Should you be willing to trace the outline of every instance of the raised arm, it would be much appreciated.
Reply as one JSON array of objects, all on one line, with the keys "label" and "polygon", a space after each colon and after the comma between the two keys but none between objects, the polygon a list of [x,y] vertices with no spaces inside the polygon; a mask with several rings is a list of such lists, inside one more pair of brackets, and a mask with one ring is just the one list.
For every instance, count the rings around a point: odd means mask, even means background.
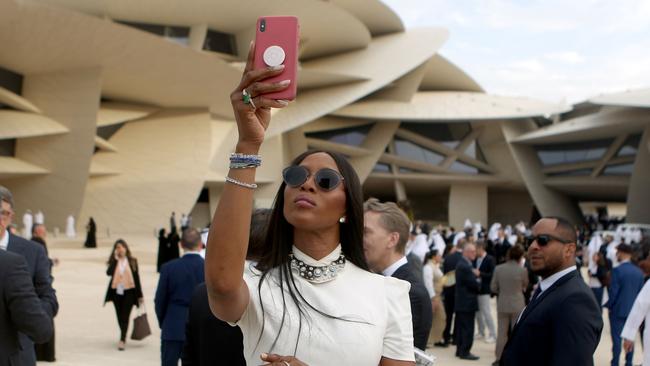
[{"label": "raised arm", "polygon": [[[215,316],[225,321],[234,322],[239,320],[249,301],[248,289],[243,279],[243,272],[249,237],[250,222],[253,205],[253,188],[244,186],[255,183],[256,168],[230,169],[227,177],[239,183],[227,182],[224,186],[210,229],[206,255],[205,276],[210,307]],[[264,98],[263,94],[287,89],[288,83],[265,83],[263,80],[281,73],[284,66],[253,70],[254,44],[251,43],[247,63],[240,83],[230,96],[238,129],[239,139],[234,152],[249,155],[257,155],[264,139],[265,132],[269,125],[271,117],[271,108],[281,108],[286,106],[288,102]],[[252,98],[252,103],[244,103],[244,89]]]}]

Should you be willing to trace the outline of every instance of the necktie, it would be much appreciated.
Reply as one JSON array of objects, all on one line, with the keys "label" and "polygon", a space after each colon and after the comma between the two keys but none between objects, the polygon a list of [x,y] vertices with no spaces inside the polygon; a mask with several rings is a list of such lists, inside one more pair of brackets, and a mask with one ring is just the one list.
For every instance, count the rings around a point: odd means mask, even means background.
[{"label": "necktie", "polygon": [[538,284],[538,285],[531,298],[530,302],[532,302],[538,297],[541,292],[541,285]]},{"label": "necktie", "polygon": [[540,295],[541,291],[541,284],[538,284],[538,285],[532,296],[530,301],[528,305],[523,309],[518,318],[516,323],[515,324],[519,323],[523,315],[530,306],[537,298]]}]

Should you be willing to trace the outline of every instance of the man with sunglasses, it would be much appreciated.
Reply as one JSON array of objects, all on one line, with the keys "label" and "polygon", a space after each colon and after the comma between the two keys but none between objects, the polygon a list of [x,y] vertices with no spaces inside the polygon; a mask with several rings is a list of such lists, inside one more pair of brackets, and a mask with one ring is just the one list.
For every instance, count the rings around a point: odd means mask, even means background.
[{"label": "man with sunglasses", "polygon": [[532,229],[533,236],[529,239],[528,259],[533,272],[542,278],[530,302],[522,312],[504,349],[500,362],[501,366],[520,365],[532,366],[593,365],[593,355],[599,342],[603,324],[600,309],[592,293],[577,271],[575,263],[576,235],[572,225],[565,219],[554,217],[547,217],[539,220]]}]

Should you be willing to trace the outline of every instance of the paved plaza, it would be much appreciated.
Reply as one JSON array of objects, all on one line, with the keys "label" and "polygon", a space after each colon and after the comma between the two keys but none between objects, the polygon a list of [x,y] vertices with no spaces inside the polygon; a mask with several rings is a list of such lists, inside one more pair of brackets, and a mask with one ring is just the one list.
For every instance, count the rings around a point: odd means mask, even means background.
[{"label": "paved plaza", "polygon": [[[105,275],[106,263],[113,241],[118,238],[98,238],[99,247],[95,249],[82,249],[83,238],[76,240],[49,238],[49,248],[51,257],[59,259],[60,264],[54,268],[55,282],[60,308],[56,321],[56,363],[39,363],[39,366],[47,365],[68,366],[150,366],[159,365],[160,333],[155,319],[153,299],[158,278],[155,268],[157,241],[152,232],[152,237],[123,237],[130,245],[134,256],[138,258],[140,264],[143,289],[153,335],[142,341],[128,341],[126,351],[120,352],[116,349],[119,332],[112,304],[102,305],[109,278]],[[454,357],[455,347],[430,349],[438,358],[437,365],[490,365],[494,360],[494,346],[477,339],[471,351],[482,358],[478,361],[463,361]],[[595,366],[609,365],[611,343],[608,324],[605,314],[605,328],[595,356]],[[635,365],[641,364],[642,356],[639,351],[635,355]],[[636,350],[641,350],[641,344],[637,342]]]}]

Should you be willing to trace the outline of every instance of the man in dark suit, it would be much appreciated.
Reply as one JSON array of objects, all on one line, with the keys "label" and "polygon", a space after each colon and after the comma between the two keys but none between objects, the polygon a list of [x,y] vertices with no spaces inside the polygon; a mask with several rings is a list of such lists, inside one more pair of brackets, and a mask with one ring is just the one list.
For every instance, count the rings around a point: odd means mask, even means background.
[{"label": "man in dark suit", "polygon": [[370,269],[385,276],[391,276],[411,283],[409,294],[412,317],[414,342],[414,346],[425,351],[432,322],[432,309],[430,297],[421,279],[414,275],[405,255],[405,248],[409,233],[409,220],[405,213],[393,202],[382,203],[375,199],[370,199],[364,203],[364,252]]},{"label": "man in dark suit", "polygon": [[465,239],[461,239],[448,255],[443,259],[443,273],[446,277],[446,281],[443,288],[443,304],[445,309],[446,319],[446,323],[443,332],[443,342],[435,345],[437,346],[446,347],[452,342],[455,343],[455,337],[452,333],[452,329],[454,317],[456,284],[455,275],[456,266],[462,258],[462,250],[465,244]]},{"label": "man in dark suit", "polygon": [[[492,316],[490,301],[491,297],[491,291],[490,286],[495,268],[495,258],[486,253],[486,244],[483,239],[479,239],[476,244],[477,256],[473,264],[481,280],[481,284],[478,299],[479,310],[476,315],[479,329],[479,337],[484,338],[486,343],[496,343],[496,330]],[[487,327],[488,333],[484,332]]]},{"label": "man in dark suit", "polygon": [[571,223],[562,218],[548,217],[539,220],[532,229],[528,253],[531,269],[542,278],[529,304],[523,311],[513,329],[500,359],[500,366],[546,366],[593,365],[593,355],[599,342],[603,324],[600,308],[592,292],[578,273],[575,266],[576,234]]},{"label": "man in dark suit", "polygon": [[[53,329],[52,317],[44,310],[50,306],[46,301],[38,298],[32,283],[25,259],[19,255],[0,249],[0,366],[33,366],[37,362],[25,360],[21,355],[21,345],[19,339],[19,334],[39,343],[45,342],[52,337]],[[4,210],[1,214],[5,214]]]},{"label": "man in dark suit", "polygon": [[[13,206],[14,208],[13,197],[10,191],[4,187],[0,185],[0,209],[2,213],[0,220],[0,248],[20,255],[25,259],[30,276],[38,298],[43,302],[44,309],[48,316],[53,317],[58,313],[58,303],[55,291],[52,287],[51,265],[44,249],[41,245],[9,233],[7,229],[11,224],[14,215]],[[33,342],[26,334],[19,334],[21,348],[20,357],[22,364],[31,365],[36,363],[36,359]]]},{"label": "man in dark suit", "polygon": [[193,292],[197,285],[204,282],[204,261],[200,254],[202,243],[200,234],[197,229],[192,228],[186,230],[183,234],[181,244],[185,251],[183,257],[171,261],[162,266],[155,297],[155,309],[159,324],[162,330],[161,335],[161,354],[162,366],[177,366],[181,355],[185,338],[185,327],[188,315],[188,310]]},{"label": "man in dark suit", "polygon": [[246,366],[243,350],[243,335],[239,327],[234,327],[215,317],[209,307],[206,285],[202,282],[194,291],[191,301],[189,315],[186,330],[186,336],[182,356],[182,366],[208,366],[221,364],[232,366]]},{"label": "man in dark suit", "polygon": [[472,261],[476,259],[476,249],[474,244],[468,243],[464,245],[461,259],[458,263],[456,269],[455,319],[455,322],[456,356],[465,360],[477,360],[480,358],[470,353],[473,342],[475,314],[479,309],[478,302],[478,296],[480,288],[480,274],[473,267]]},{"label": "man in dark suit", "polygon": [[[609,310],[610,327],[613,346],[612,347],[612,355],[611,366],[618,366],[620,357],[622,339],[621,334],[622,330],[636,298],[644,284],[644,276],[640,268],[630,262],[633,250],[631,246],[622,242],[617,248],[617,259],[620,265],[612,270],[611,282],[608,290],[609,298],[606,306]],[[633,354],[633,350],[625,354],[625,366],[632,366]]]},{"label": "man in dark suit", "polygon": [[496,264],[501,264],[507,261],[507,256],[506,258],[507,251],[513,246],[509,242],[506,236],[503,228],[499,228],[497,233],[498,237],[492,241],[491,246],[495,256]]}]

